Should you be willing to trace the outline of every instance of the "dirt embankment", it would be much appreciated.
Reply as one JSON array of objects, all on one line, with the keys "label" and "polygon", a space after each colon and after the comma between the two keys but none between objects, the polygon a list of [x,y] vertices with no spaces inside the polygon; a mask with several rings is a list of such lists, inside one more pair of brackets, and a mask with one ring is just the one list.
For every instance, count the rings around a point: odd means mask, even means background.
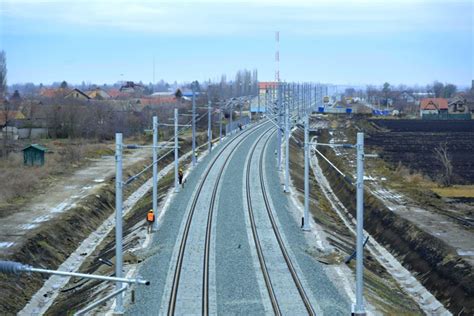
[{"label": "dirt embankment", "polygon": [[[336,264],[343,264],[344,259],[353,253],[355,246],[355,238],[334,210],[322,191],[312,172],[310,172],[310,211],[314,220],[323,230],[329,243],[334,247],[335,251],[332,253],[324,253],[312,252],[309,254],[319,261],[329,265]],[[375,260],[370,253],[366,251],[365,271],[365,296],[370,304],[385,315],[402,314],[415,314],[417,315],[422,313],[418,306],[408,295],[404,293],[383,267]],[[301,203],[304,204],[304,153],[295,140],[298,140],[301,144],[304,139],[302,131],[294,131],[290,144],[290,168],[292,183],[300,194],[299,198]],[[355,262],[353,259],[349,265],[349,269],[355,270]]]},{"label": "dirt embankment", "polygon": [[[73,208],[66,211],[56,218],[31,231],[27,241],[13,251],[11,255],[1,259],[21,262],[37,267],[43,267],[49,269],[55,269],[78,247],[80,243],[115,211],[115,181],[112,177],[106,181],[103,186],[93,194],[83,199]],[[24,274],[17,276],[0,274],[0,315],[13,315],[19,312],[32,296],[42,285],[48,275],[43,276],[39,274]],[[150,172],[124,188],[124,200],[150,177]],[[123,176],[124,180],[140,171],[152,161],[147,160],[136,164],[124,171]],[[159,162],[159,168],[164,167],[172,161],[174,155],[170,154]],[[189,150],[190,139],[186,139],[180,151],[180,155]],[[201,144],[205,142],[205,136],[200,136],[197,142]],[[65,309],[57,310],[57,315],[64,314]],[[110,242],[108,247],[113,250],[113,242]],[[143,218],[142,213],[138,213],[141,221]],[[125,230],[131,227],[125,225]],[[146,209],[150,206],[146,204]]]},{"label": "dirt embankment", "polygon": [[[116,285],[112,283],[105,283],[100,281],[72,278],[61,292],[51,307],[47,311],[47,315],[62,315],[64,310],[73,311],[77,311],[91,304],[92,301],[100,298],[99,292],[104,293],[104,289],[110,288]],[[137,231],[141,229],[144,221],[144,215],[152,206],[152,193],[148,192],[133,208],[124,219],[123,226],[123,240],[124,264],[135,264],[147,259],[150,254],[145,251],[139,256],[135,255],[135,251],[129,251],[138,247],[141,240]],[[78,270],[82,273],[89,273],[105,275],[114,275],[114,265],[110,266],[103,263],[104,261],[115,262],[115,229],[113,229],[104,240],[84,262]],[[158,200],[159,206],[170,189],[174,184],[174,171],[172,170],[159,181],[158,194]],[[144,174],[144,178],[148,179],[152,176],[151,169]],[[184,166],[188,165],[191,161],[190,157],[180,163]],[[199,136],[198,144],[205,143],[204,136]],[[171,155],[163,165],[165,165],[172,162]],[[190,147],[188,142],[184,148],[186,152]]]},{"label": "dirt embankment", "polygon": [[[474,275],[472,266],[459,256],[455,250],[440,240],[422,230],[407,220],[398,216],[385,207],[381,202],[366,190],[364,194],[364,212],[365,229],[396,256],[405,267],[412,272],[423,285],[454,314],[467,315],[472,315],[474,311]],[[320,160],[320,164],[330,182],[331,186],[345,206],[355,217],[356,204],[355,197],[355,188],[341,179],[340,175],[323,160]],[[343,168],[342,164],[332,150],[321,148],[322,152],[339,167]],[[329,131],[323,130],[320,138],[320,142],[329,142]]]},{"label": "dirt embankment", "polygon": [[[16,261],[50,269],[55,269],[64,261],[83,239],[87,237],[114,209],[113,203],[114,197],[113,184],[109,183],[98,191],[95,196],[90,196],[82,201],[81,204],[69,210],[55,220],[47,223],[31,233],[31,237],[17,250],[9,257],[4,259]],[[41,287],[44,280],[41,274],[23,274],[18,277],[0,274],[0,286],[2,290],[0,294],[0,314],[15,314],[26,304],[31,296]]]}]

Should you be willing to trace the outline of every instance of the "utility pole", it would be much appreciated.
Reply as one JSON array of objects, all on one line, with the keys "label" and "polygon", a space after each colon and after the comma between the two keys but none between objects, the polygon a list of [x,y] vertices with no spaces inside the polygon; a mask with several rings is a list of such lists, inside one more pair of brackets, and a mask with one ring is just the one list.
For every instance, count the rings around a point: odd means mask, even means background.
[{"label": "utility pole", "polygon": [[239,123],[242,124],[242,102],[240,99],[239,104]]},{"label": "utility pole", "polygon": [[285,144],[286,142],[285,151],[285,192],[289,192],[289,139],[290,135],[289,116],[289,103],[285,101]]},{"label": "utility pole", "polygon": [[219,113],[219,144],[221,143],[222,139],[222,104],[220,104]]},{"label": "utility pole", "polygon": [[229,134],[232,135],[233,127],[233,103],[231,100],[230,107],[231,107],[230,114],[230,119],[229,130]]},{"label": "utility pole", "polygon": [[178,172],[179,164],[178,137],[178,110],[176,107],[174,110],[174,164],[175,185],[175,193],[179,192],[179,187]]},{"label": "utility pole", "polygon": [[208,100],[208,146],[209,154],[211,153],[212,147],[212,134],[211,117],[211,102],[212,101]]},{"label": "utility pole", "polygon": [[300,108],[300,101],[299,86],[300,88],[299,82],[296,86],[296,98],[297,114],[299,119],[301,117]]},{"label": "utility pole", "polygon": [[[122,154],[123,148],[122,137],[122,133],[116,133],[116,151],[115,155],[116,165],[116,170],[115,187],[116,191],[115,200],[115,206],[116,210],[115,217],[115,234],[116,244],[115,255],[116,259],[115,268],[115,277],[122,278],[122,268],[123,260],[122,253],[123,255],[122,240],[123,235],[122,230],[122,188],[123,184],[122,179]],[[116,314],[123,314],[123,298],[122,293],[116,297],[116,305],[114,310]],[[116,282],[116,289],[117,291],[122,289],[122,282]]]},{"label": "utility pole", "polygon": [[278,146],[277,150],[278,160],[278,169],[280,172],[282,168],[281,163],[281,154],[282,134],[282,106],[282,91],[280,83],[278,83],[278,88],[277,86],[278,92],[278,96],[277,100],[278,108],[278,132],[277,136],[278,140]]},{"label": "utility pole", "polygon": [[153,230],[156,231],[157,229],[157,221],[156,219],[158,215],[158,147],[158,116],[153,116],[153,147],[152,151],[153,155],[153,191],[152,196],[153,200],[152,203],[153,211],[155,215],[155,221],[153,224]]},{"label": "utility pole", "polygon": [[309,113],[313,112],[312,111],[311,96],[311,84],[312,83],[308,84],[308,90],[309,106],[309,111],[310,111]]},{"label": "utility pole", "polygon": [[257,114],[257,121],[259,120],[260,116],[260,86],[258,82],[257,85],[257,97],[258,101]]},{"label": "utility pole", "polygon": [[[295,104],[296,106],[295,97],[295,84],[293,81],[291,91],[292,112],[294,116],[295,112]],[[298,119],[299,121],[299,116]]]},{"label": "utility pole", "polygon": [[303,230],[308,231],[310,230],[309,217],[309,158],[310,154],[309,145],[309,116],[306,112],[304,119],[304,209],[303,226]]},{"label": "utility pole", "polygon": [[193,168],[196,164],[196,157],[195,153],[196,149],[196,142],[195,135],[196,131],[195,122],[196,117],[196,112],[195,95],[194,86],[193,84],[192,93],[192,162]]},{"label": "utility pole", "polygon": [[357,234],[356,247],[356,302],[354,307],[353,305],[353,315],[366,315],[363,297],[363,271],[364,267],[363,262],[363,231],[364,209],[363,199],[364,181],[364,133],[357,133],[357,142],[356,146],[357,152],[357,165],[356,202],[357,206],[356,213],[357,224],[356,229]]},{"label": "utility pole", "polygon": [[302,83],[301,90],[301,97],[302,109],[301,109],[303,113],[306,113],[306,84],[304,83]]}]

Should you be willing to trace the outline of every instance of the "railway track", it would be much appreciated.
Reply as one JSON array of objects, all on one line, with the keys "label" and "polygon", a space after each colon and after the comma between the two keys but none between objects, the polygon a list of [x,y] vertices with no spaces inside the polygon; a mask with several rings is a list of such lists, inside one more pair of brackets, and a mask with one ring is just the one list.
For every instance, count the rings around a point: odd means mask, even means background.
[{"label": "railway track", "polygon": [[213,159],[209,166],[206,170],[203,177],[193,198],[190,210],[186,221],[184,230],[179,249],[172,285],[168,308],[168,315],[175,315],[181,273],[186,247],[188,237],[192,221],[201,192],[211,171],[225,150],[233,143],[234,146],[226,158],[218,173],[216,180],[214,184],[207,216],[207,220],[204,250],[203,275],[202,286],[202,315],[209,315],[209,264],[210,250],[211,232],[216,196],[222,174],[233,153],[239,146],[242,143],[255,132],[265,126],[265,124],[254,127],[246,132],[246,136],[236,137],[227,143]]},{"label": "railway track", "polygon": [[248,211],[253,237],[258,258],[272,307],[276,316],[282,314],[278,300],[275,293],[270,274],[267,267],[267,263],[265,258],[260,240],[255,219],[250,187],[251,177],[251,171],[252,159],[255,153],[258,144],[267,136],[260,154],[258,165],[259,170],[258,174],[262,196],[264,201],[266,212],[271,223],[271,226],[280,250],[295,286],[309,315],[315,315],[314,310],[299,278],[283,241],[277,224],[274,218],[266,188],[263,172],[263,162],[265,150],[274,132],[270,133],[267,131],[261,135],[252,147],[246,168],[246,191]]}]

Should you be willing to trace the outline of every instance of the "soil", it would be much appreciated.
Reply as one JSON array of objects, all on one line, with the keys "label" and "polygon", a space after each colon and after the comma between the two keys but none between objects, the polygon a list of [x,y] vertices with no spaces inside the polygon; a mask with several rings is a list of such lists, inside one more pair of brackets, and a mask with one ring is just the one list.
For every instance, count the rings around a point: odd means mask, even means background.
[{"label": "soil", "polygon": [[[355,248],[355,241],[354,237],[331,206],[328,200],[327,200],[314,176],[310,172],[310,211],[315,222],[323,229],[328,241],[335,249],[333,253],[315,256],[316,260],[329,264],[343,265],[346,258],[352,254]],[[405,293],[391,277],[389,273],[368,253],[366,255],[366,268],[365,277],[366,285],[364,294],[370,304],[375,307],[377,311],[386,314],[423,314],[417,304]],[[304,159],[303,151],[298,145],[295,139],[302,143],[304,138],[300,130],[293,133],[290,145],[290,162],[291,178],[296,189],[300,192],[299,199],[303,204],[304,182],[303,173]],[[355,271],[354,260],[348,265],[351,270]]]},{"label": "soil", "polygon": [[[36,267],[43,267],[49,269],[55,269],[78,247],[80,243],[114,212],[115,190],[115,182],[113,176],[113,162],[112,171],[108,174],[109,170],[105,166],[98,168],[92,173],[93,177],[89,179],[89,184],[96,187],[85,189],[87,193],[85,193],[71,204],[61,207],[61,211],[53,215],[47,207],[45,211],[46,216],[50,216],[47,220],[40,222],[38,226],[33,227],[19,237],[14,234],[15,244],[8,247],[8,251],[2,251],[1,260],[11,260],[29,264]],[[42,285],[47,276],[35,274],[15,276],[0,274],[0,315],[13,315],[20,311],[30,298]],[[134,164],[130,163],[123,173],[123,178],[126,179],[140,171],[152,161],[138,155],[137,159]],[[150,177],[149,173],[126,186],[123,194],[125,199]],[[173,155],[169,155],[159,162],[159,169],[171,162]],[[184,146],[179,150],[181,154],[189,149],[190,138],[182,139]],[[205,134],[198,136],[197,144],[204,143]],[[66,190],[62,196],[68,202],[71,192]],[[2,218],[1,224],[10,229],[6,218]],[[130,224],[124,223],[124,232],[130,229]],[[99,183],[93,181],[99,176],[104,181]],[[57,315],[63,315],[65,309],[57,311]],[[86,170],[82,170],[82,174],[90,174]],[[104,253],[114,252],[107,248]],[[25,224],[30,224],[31,221],[26,220]],[[54,195],[54,189],[49,194]],[[43,200],[47,201],[47,194]],[[87,272],[96,270],[91,268]],[[60,191],[60,185],[56,188]],[[140,220],[144,219],[140,214]],[[97,271],[101,272],[102,267]],[[151,207],[148,203],[146,207]],[[106,259],[109,255],[104,255]]]},{"label": "soil", "polygon": [[381,157],[393,165],[400,163],[415,171],[419,171],[434,180],[438,179],[443,169],[441,163],[435,158],[434,149],[446,142],[453,167],[455,184],[474,184],[474,121],[438,121],[416,120],[373,120],[372,123],[376,125],[374,129],[367,129],[366,145],[381,149]]},{"label": "soil", "polygon": [[[421,283],[435,295],[437,299],[443,303],[445,307],[455,314],[470,315],[474,312],[474,274],[471,264],[458,254],[455,248],[439,237],[429,233],[413,220],[400,216],[387,207],[381,200],[372,194],[369,190],[365,190],[364,196],[365,214],[364,218],[366,230],[395,255],[402,264],[414,274]],[[340,177],[325,161],[321,159],[320,164],[333,189],[349,211],[355,216],[355,189]],[[342,153],[322,148],[323,153],[342,170],[347,167],[347,161],[343,161]],[[330,131],[325,129],[320,137],[319,142],[329,142],[331,138]],[[402,153],[405,147],[402,146],[409,141],[399,139],[397,150]],[[355,131],[346,130],[346,137],[353,138]],[[380,131],[390,139],[391,133]],[[455,226],[451,226],[454,236],[456,233]],[[415,147],[407,146],[408,150]],[[473,242],[469,239],[464,242]]]},{"label": "soil", "polygon": [[[0,223],[1,239],[4,247],[0,247],[0,257],[4,257],[15,252],[18,247],[30,236],[30,233],[43,224],[54,219],[64,212],[75,207],[78,202],[97,191],[105,185],[107,179],[109,179],[114,175],[115,169],[115,161],[114,156],[105,156],[99,159],[95,159],[87,166],[78,170],[66,178],[59,179],[53,184],[46,188],[40,193],[33,197],[31,201],[20,205],[8,215],[1,218]],[[124,169],[145,159],[150,150],[139,149],[124,156]]]}]

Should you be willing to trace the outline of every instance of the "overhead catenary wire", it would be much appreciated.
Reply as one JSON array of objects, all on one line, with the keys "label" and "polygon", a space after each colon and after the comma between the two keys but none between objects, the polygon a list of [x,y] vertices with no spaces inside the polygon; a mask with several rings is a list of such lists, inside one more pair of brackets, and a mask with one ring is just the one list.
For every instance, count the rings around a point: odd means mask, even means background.
[{"label": "overhead catenary wire", "polygon": [[326,157],[316,148],[313,146],[312,150],[322,157],[333,169],[337,172],[348,182],[352,185],[353,185],[353,179],[351,179],[351,177],[345,174],[339,169]]},{"label": "overhead catenary wire", "polygon": [[[152,163],[146,166],[146,167],[136,174],[128,178],[123,184],[128,185],[139,177],[149,169],[153,167],[154,163],[152,161]],[[186,128],[183,128],[179,130],[178,135],[182,135],[184,132],[190,128],[189,124],[193,122],[192,121],[191,119],[186,125],[185,123]],[[174,151],[174,149],[170,149],[168,152],[164,153],[161,157],[156,160],[156,164],[157,163]],[[207,116],[207,113],[206,113],[202,115],[194,122],[198,122],[206,116]],[[172,142],[170,141],[174,139],[174,136],[167,141],[164,143]]]}]

